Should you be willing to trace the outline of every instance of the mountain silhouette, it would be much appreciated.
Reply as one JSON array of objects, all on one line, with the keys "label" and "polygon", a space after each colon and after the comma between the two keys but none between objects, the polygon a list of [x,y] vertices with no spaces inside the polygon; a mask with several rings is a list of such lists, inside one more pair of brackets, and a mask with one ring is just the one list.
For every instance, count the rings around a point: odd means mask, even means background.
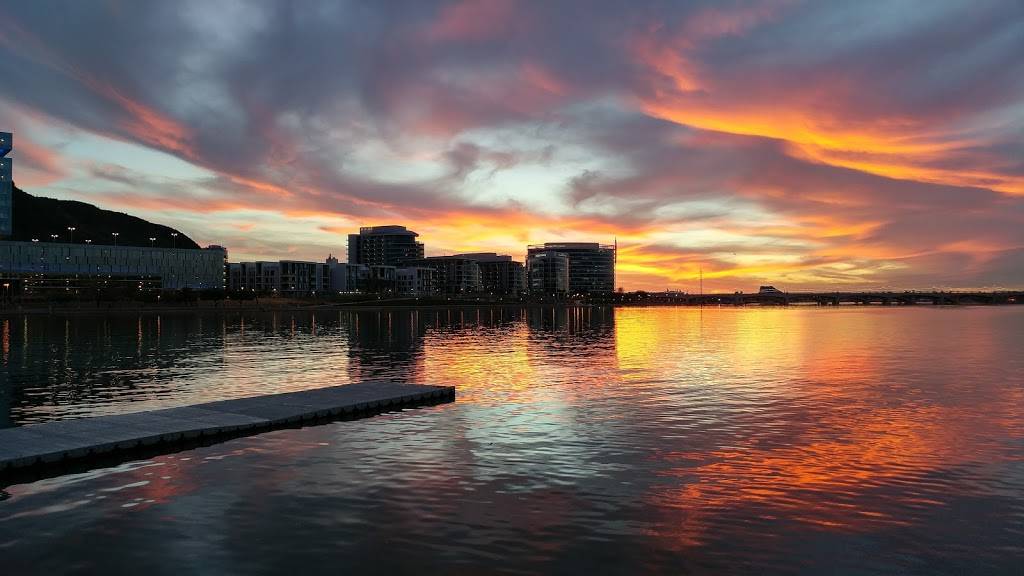
[{"label": "mountain silhouette", "polygon": [[[67,242],[71,237],[67,227],[75,227],[73,238],[75,244],[90,240],[95,244],[114,244],[112,233],[117,233],[117,246],[151,246],[150,238],[156,238],[152,243],[156,247],[198,249],[199,245],[186,235],[170,227],[150,222],[128,214],[101,209],[88,203],[33,196],[15,186],[13,197],[13,217],[14,223],[12,240],[25,241],[36,239],[42,242],[50,242],[52,234],[58,234],[60,242]],[[173,232],[178,234],[177,238],[172,237]]]}]

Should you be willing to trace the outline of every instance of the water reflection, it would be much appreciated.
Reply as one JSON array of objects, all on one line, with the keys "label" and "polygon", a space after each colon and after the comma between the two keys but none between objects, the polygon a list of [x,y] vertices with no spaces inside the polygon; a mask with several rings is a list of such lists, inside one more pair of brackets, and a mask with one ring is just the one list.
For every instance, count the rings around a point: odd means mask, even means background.
[{"label": "water reflection", "polygon": [[[366,420],[271,433],[107,470],[7,488],[13,497],[0,505],[0,544],[10,565],[54,569],[73,561],[96,572],[115,568],[80,544],[99,534],[117,538],[133,565],[156,570],[273,572],[342,560],[354,571],[523,572],[756,572],[945,573],[1018,571],[1024,543],[1024,357],[1016,353],[1024,312],[1018,309],[818,310],[484,308],[480,309],[84,319],[12,320],[7,368],[19,377],[9,406],[15,423],[138,406],[377,378],[456,384],[457,403]],[[63,379],[70,373],[84,379],[75,385]]]},{"label": "water reflection", "polygon": [[[526,334],[557,334],[563,343],[591,341],[589,345],[577,345],[572,351],[599,356],[603,347],[592,340],[600,334],[611,335],[612,309],[582,309],[463,308],[446,310],[285,312],[234,314],[184,314],[88,316],[30,316],[1,320],[2,359],[8,378],[0,386],[0,427],[189,404],[198,402],[372,380],[459,382],[472,363],[482,370],[496,368],[495,362],[503,362],[506,375],[529,367],[526,347],[509,357],[468,357],[468,351],[488,352],[479,339],[490,339],[496,352],[504,339],[522,340]],[[428,361],[424,349],[428,334],[451,353],[443,363]],[[23,330],[10,329],[17,323]]]}]

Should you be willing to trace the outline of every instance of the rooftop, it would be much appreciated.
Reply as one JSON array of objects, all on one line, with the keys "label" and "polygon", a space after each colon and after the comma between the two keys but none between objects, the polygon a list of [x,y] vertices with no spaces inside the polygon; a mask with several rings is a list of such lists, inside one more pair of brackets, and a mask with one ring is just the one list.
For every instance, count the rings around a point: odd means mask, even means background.
[{"label": "rooftop", "polygon": [[455,257],[469,259],[482,262],[491,262],[512,261],[512,255],[502,255],[492,252],[483,252],[481,253],[472,253],[456,254]]},{"label": "rooftop", "polygon": [[406,235],[415,237],[419,234],[408,229],[404,226],[398,225],[384,225],[382,226],[371,226],[361,227],[359,233],[361,235]]},{"label": "rooftop", "polygon": [[528,246],[528,250],[615,250],[615,245],[603,245],[598,243],[584,242],[552,242],[554,243],[534,244]]}]

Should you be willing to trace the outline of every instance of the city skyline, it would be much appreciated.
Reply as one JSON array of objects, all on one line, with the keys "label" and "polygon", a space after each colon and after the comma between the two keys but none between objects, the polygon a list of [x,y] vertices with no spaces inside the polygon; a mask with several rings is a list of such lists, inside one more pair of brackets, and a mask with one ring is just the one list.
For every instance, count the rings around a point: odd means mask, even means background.
[{"label": "city skyline", "polygon": [[343,254],[348,233],[366,226],[401,224],[419,232],[428,256],[493,250],[523,260],[527,244],[618,240],[617,284],[628,290],[696,289],[701,269],[705,290],[729,291],[770,283],[792,290],[845,288],[1020,288],[1024,283],[1024,38],[1017,31],[1024,9],[1019,3],[901,3],[701,2],[606,5],[485,0],[473,2],[359,4],[295,3],[68,4],[2,2],[6,16],[0,23],[0,129],[15,131],[14,182],[31,194],[88,202],[177,228],[202,244],[226,245],[233,260],[289,259],[319,261],[328,253]]}]

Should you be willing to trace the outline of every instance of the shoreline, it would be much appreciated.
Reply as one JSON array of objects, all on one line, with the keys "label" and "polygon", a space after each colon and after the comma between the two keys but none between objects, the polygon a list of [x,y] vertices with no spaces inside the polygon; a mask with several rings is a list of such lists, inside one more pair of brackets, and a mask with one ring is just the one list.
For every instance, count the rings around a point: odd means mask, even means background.
[{"label": "shoreline", "polygon": [[955,303],[937,304],[923,303],[910,305],[848,304],[829,306],[808,303],[782,304],[748,304],[740,305],[724,303],[709,304],[663,303],[509,303],[481,302],[477,303],[425,304],[301,304],[220,306],[204,305],[193,306],[151,305],[139,305],[104,308],[88,307],[36,307],[17,309],[0,309],[0,318],[24,316],[99,316],[212,313],[216,314],[235,313],[306,312],[336,312],[431,311],[479,309],[535,309],[554,308],[705,308],[712,309],[725,308],[818,309],[891,309],[920,308],[931,309],[1011,307],[1022,303]]},{"label": "shoreline", "polygon": [[351,311],[355,312],[378,311],[404,311],[496,308],[511,309],[560,307],[614,307],[622,305],[610,304],[558,304],[528,303],[501,303],[481,302],[477,303],[427,304],[410,305],[404,304],[315,304],[307,305],[289,304],[275,305],[213,306],[209,305],[187,306],[153,305],[112,307],[108,308],[84,307],[37,307],[18,309],[0,309],[0,318],[12,316],[42,316],[51,315],[100,316],[130,314],[193,313],[238,313]]}]

